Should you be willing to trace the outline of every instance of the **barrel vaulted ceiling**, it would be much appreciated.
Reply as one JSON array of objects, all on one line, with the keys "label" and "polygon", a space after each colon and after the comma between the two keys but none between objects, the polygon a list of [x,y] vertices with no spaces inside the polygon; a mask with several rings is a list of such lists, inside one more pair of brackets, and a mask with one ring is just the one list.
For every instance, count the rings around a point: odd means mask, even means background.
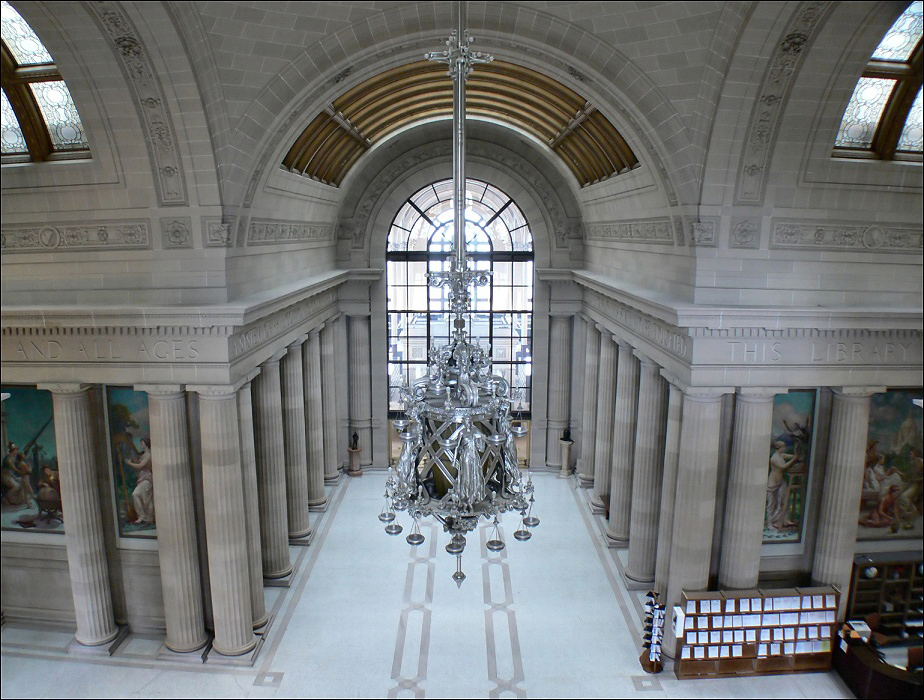
[{"label": "barrel vaulted ceiling", "polygon": [[[639,162],[633,151],[608,119],[584,97],[557,81],[529,68],[501,61],[495,61],[478,67],[467,80],[467,117],[502,123],[527,133],[544,143],[566,164],[581,186],[586,186],[634,168]],[[334,186],[339,185],[353,164],[375,143],[411,124],[452,117],[452,84],[444,64],[421,61],[384,71],[343,93],[312,119],[288,150],[281,164],[288,170]]]}]

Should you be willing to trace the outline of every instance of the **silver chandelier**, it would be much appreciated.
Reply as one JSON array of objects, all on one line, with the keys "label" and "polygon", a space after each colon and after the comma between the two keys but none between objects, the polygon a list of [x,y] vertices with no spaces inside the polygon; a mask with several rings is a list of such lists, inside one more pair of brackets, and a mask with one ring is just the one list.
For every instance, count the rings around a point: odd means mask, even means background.
[{"label": "silver chandelier", "polygon": [[448,50],[426,54],[427,59],[447,63],[454,84],[453,107],[453,133],[454,237],[449,272],[427,274],[430,287],[446,287],[454,320],[450,344],[429,351],[428,375],[400,391],[405,417],[394,422],[403,445],[396,467],[389,470],[383,510],[379,516],[389,534],[398,535],[403,529],[396,521],[395,511],[407,511],[414,521],[407,541],[414,546],[424,542],[418,520],[432,515],[452,537],[445,551],[457,556],[457,568],[452,577],[460,586],[466,575],[461,571],[461,555],[465,547],[466,535],[476,529],[481,518],[494,522],[494,531],[485,546],[495,552],[506,547],[499,533],[499,515],[509,511],[519,512],[522,523],[513,536],[520,541],[528,540],[539,519],[532,514],[534,499],[531,478],[524,483],[517,462],[516,440],[528,431],[511,416],[510,385],[504,377],[492,373],[490,352],[472,340],[464,317],[470,310],[471,288],[489,284],[490,271],[475,270],[465,248],[465,81],[475,64],[490,62],[494,57],[470,50],[471,39],[465,29],[465,3],[458,3],[458,25],[447,42]]}]

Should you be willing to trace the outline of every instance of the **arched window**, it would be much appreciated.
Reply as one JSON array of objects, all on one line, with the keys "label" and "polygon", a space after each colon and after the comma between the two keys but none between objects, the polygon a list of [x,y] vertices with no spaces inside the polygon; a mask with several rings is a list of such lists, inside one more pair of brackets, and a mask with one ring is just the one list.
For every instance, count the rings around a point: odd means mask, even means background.
[{"label": "arched window", "polygon": [[873,54],[855,89],[844,115],[836,140],[834,155],[842,157],[917,160],[922,158],[922,67],[922,0],[911,3],[886,34]]},{"label": "arched window", "polygon": [[[530,409],[530,392],[533,285],[533,256],[532,235],[524,215],[514,201],[497,187],[470,178],[467,182],[466,232],[467,250],[477,268],[493,271],[489,286],[475,288],[468,321],[472,336],[490,348],[494,371],[509,380],[512,392],[512,408],[526,418]],[[427,273],[447,270],[452,241],[452,180],[445,180],[425,187],[410,197],[397,213],[389,232],[386,256],[386,274],[388,327],[389,413],[401,410],[398,387],[411,384],[426,373],[429,348],[449,343],[451,317],[446,288],[428,288]]]},{"label": "arched window", "polygon": [[0,143],[3,163],[82,158],[89,157],[88,145],[82,124],[72,97],[51,55],[29,25],[7,1],[0,3],[2,15],[2,108],[2,137]]}]

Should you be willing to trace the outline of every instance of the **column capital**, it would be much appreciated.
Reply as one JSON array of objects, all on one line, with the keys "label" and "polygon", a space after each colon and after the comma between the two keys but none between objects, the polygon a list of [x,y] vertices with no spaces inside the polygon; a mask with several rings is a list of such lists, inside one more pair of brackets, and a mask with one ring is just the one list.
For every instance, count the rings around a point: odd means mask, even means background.
[{"label": "column capital", "polygon": [[633,345],[623,338],[616,334],[611,333],[613,342],[622,348],[626,348],[630,351],[632,351],[636,348]]},{"label": "column capital", "polygon": [[316,338],[320,335],[321,330],[323,329],[325,324],[322,323],[309,330],[307,335],[310,339],[311,337]]},{"label": "column capital", "polygon": [[133,386],[133,391],[143,392],[151,396],[159,398],[173,398],[181,395],[185,395],[184,385],[152,384],[139,384]]},{"label": "column capital", "polygon": [[884,386],[862,386],[860,387],[831,387],[833,393],[845,399],[860,399],[867,398],[876,393],[884,393],[888,388]]},{"label": "column capital", "polygon": [[602,334],[609,333],[609,331],[605,326],[598,322],[594,322],[595,328]]},{"label": "column capital", "polygon": [[329,327],[331,327],[345,315],[338,311],[337,313],[326,319],[324,323]]},{"label": "column capital", "polygon": [[237,392],[244,382],[239,380],[233,384],[217,385],[187,385],[186,389],[199,395],[200,399],[207,400],[224,400],[236,397]]},{"label": "column capital", "polygon": [[[293,349],[300,348],[303,343],[308,339],[308,333],[304,333],[290,343],[285,348],[286,352]],[[273,355],[273,359],[275,359],[277,355]],[[279,360],[283,359],[280,355]]]},{"label": "column capital", "polygon": [[659,366],[657,362],[650,358],[648,355],[634,347],[630,346],[632,350],[632,354],[639,360],[642,365],[652,365]]},{"label": "column capital", "polygon": [[748,402],[759,402],[771,400],[778,394],[788,394],[789,387],[738,387],[735,399]]},{"label": "column capital", "polygon": [[38,384],[37,389],[49,391],[55,394],[79,394],[88,391],[91,386],[90,384],[80,383],[50,383],[46,384]]},{"label": "column capital", "polygon": [[243,376],[238,380],[242,387],[247,385],[251,383],[261,372],[261,368],[259,366],[254,368],[249,371]]},{"label": "column capital", "polygon": [[260,364],[271,364],[273,363],[278,364],[287,353],[288,351],[288,346],[287,346],[280,349],[276,352],[269,358]]}]

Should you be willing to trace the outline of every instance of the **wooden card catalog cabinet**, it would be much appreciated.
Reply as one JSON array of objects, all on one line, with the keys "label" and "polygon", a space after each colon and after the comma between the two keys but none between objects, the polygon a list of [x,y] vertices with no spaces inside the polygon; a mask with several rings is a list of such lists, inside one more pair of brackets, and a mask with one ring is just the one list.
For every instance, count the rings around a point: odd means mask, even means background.
[{"label": "wooden card catalog cabinet", "polygon": [[832,666],[832,641],[835,631],[839,593],[834,587],[814,587],[770,590],[683,593],[676,621],[677,649],[675,659],[675,671],[678,678],[749,675],[825,670]]}]

